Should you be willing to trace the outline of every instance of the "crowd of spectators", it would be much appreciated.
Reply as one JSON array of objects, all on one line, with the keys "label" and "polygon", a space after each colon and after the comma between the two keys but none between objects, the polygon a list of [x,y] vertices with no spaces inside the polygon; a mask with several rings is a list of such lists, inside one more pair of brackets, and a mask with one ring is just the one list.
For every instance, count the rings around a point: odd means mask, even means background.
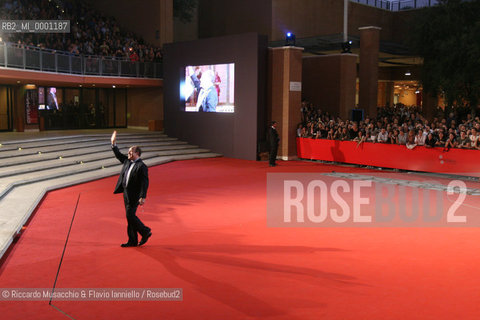
[{"label": "crowd of spectators", "polygon": [[377,116],[371,118],[367,116],[364,120],[354,121],[336,118],[327,112],[324,112],[307,101],[302,101],[302,122],[298,125],[297,132],[298,137],[318,139],[326,139],[346,141],[356,141],[358,145],[366,142],[404,145],[411,150],[417,146],[423,146],[428,148],[439,147],[446,151],[453,148],[475,149],[480,150],[480,118],[471,112],[470,108],[459,107],[455,108],[438,109],[438,114],[431,122],[423,116],[419,107],[407,107],[401,104],[390,107],[384,107],[378,108]]},{"label": "crowd of spectators", "polygon": [[70,20],[70,33],[6,33],[2,35],[4,41],[14,43],[20,46],[24,46],[61,51],[76,55],[93,55],[111,57],[120,60],[125,60],[145,62],[160,62],[162,58],[161,49],[147,44],[144,40],[135,36],[132,32],[127,32],[123,30],[113,17],[108,17],[89,7],[84,1],[78,0],[5,0],[0,2],[0,16],[6,20]]}]

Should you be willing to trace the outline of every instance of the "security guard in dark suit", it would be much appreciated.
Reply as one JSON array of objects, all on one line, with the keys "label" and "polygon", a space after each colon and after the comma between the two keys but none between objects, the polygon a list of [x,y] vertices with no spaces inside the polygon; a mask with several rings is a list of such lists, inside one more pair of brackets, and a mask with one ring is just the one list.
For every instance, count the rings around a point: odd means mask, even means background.
[{"label": "security guard in dark suit", "polygon": [[268,130],[267,141],[269,149],[269,164],[271,167],[276,166],[276,160],[278,149],[279,141],[279,137],[278,133],[276,129],[277,125],[277,121],[272,121],[270,128]]}]

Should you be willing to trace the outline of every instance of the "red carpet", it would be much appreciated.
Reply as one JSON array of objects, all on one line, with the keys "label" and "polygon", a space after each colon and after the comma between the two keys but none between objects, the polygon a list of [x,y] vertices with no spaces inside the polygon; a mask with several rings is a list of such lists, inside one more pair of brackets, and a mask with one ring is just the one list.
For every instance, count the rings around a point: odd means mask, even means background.
[{"label": "red carpet", "polygon": [[[150,168],[150,187],[144,212],[137,213],[145,223],[152,228],[153,236],[143,248],[120,248],[120,243],[126,242],[126,221],[121,195],[112,195],[116,177],[109,178],[49,193],[0,267],[0,286],[4,288],[52,288],[78,194],[80,201],[57,284],[57,288],[183,288],[183,302],[54,301],[54,305],[75,319],[479,319],[480,279],[477,272],[480,261],[480,236],[478,228],[266,228],[266,172],[314,172],[347,171],[364,173],[368,171],[302,162],[281,162],[279,167],[269,169],[265,163],[221,158],[211,159],[176,162]],[[69,319],[45,301],[37,302],[20,301],[16,302],[0,302],[1,319]],[[469,199],[469,203],[478,205],[478,201]]]}]

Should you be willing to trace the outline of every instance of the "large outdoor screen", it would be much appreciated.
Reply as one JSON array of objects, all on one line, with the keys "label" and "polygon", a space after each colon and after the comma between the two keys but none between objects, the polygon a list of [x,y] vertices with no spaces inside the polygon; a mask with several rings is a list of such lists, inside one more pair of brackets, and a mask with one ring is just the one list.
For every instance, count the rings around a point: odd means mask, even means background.
[{"label": "large outdoor screen", "polygon": [[185,111],[190,112],[217,112],[232,113],[235,111],[234,98],[235,63],[228,64],[202,65],[185,67],[185,80],[180,82],[180,97],[185,103]]}]

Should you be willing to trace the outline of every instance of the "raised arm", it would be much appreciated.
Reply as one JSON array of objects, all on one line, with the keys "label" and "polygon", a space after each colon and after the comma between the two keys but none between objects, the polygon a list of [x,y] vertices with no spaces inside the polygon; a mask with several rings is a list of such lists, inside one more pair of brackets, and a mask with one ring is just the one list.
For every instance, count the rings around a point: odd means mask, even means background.
[{"label": "raised arm", "polygon": [[116,141],[117,131],[114,131],[111,137],[111,144],[112,146],[116,145]]},{"label": "raised arm", "polygon": [[127,156],[121,153],[116,145],[116,139],[117,133],[118,132],[114,131],[111,137],[111,142],[112,150],[114,153],[116,158],[122,163],[129,159],[128,158]]}]

